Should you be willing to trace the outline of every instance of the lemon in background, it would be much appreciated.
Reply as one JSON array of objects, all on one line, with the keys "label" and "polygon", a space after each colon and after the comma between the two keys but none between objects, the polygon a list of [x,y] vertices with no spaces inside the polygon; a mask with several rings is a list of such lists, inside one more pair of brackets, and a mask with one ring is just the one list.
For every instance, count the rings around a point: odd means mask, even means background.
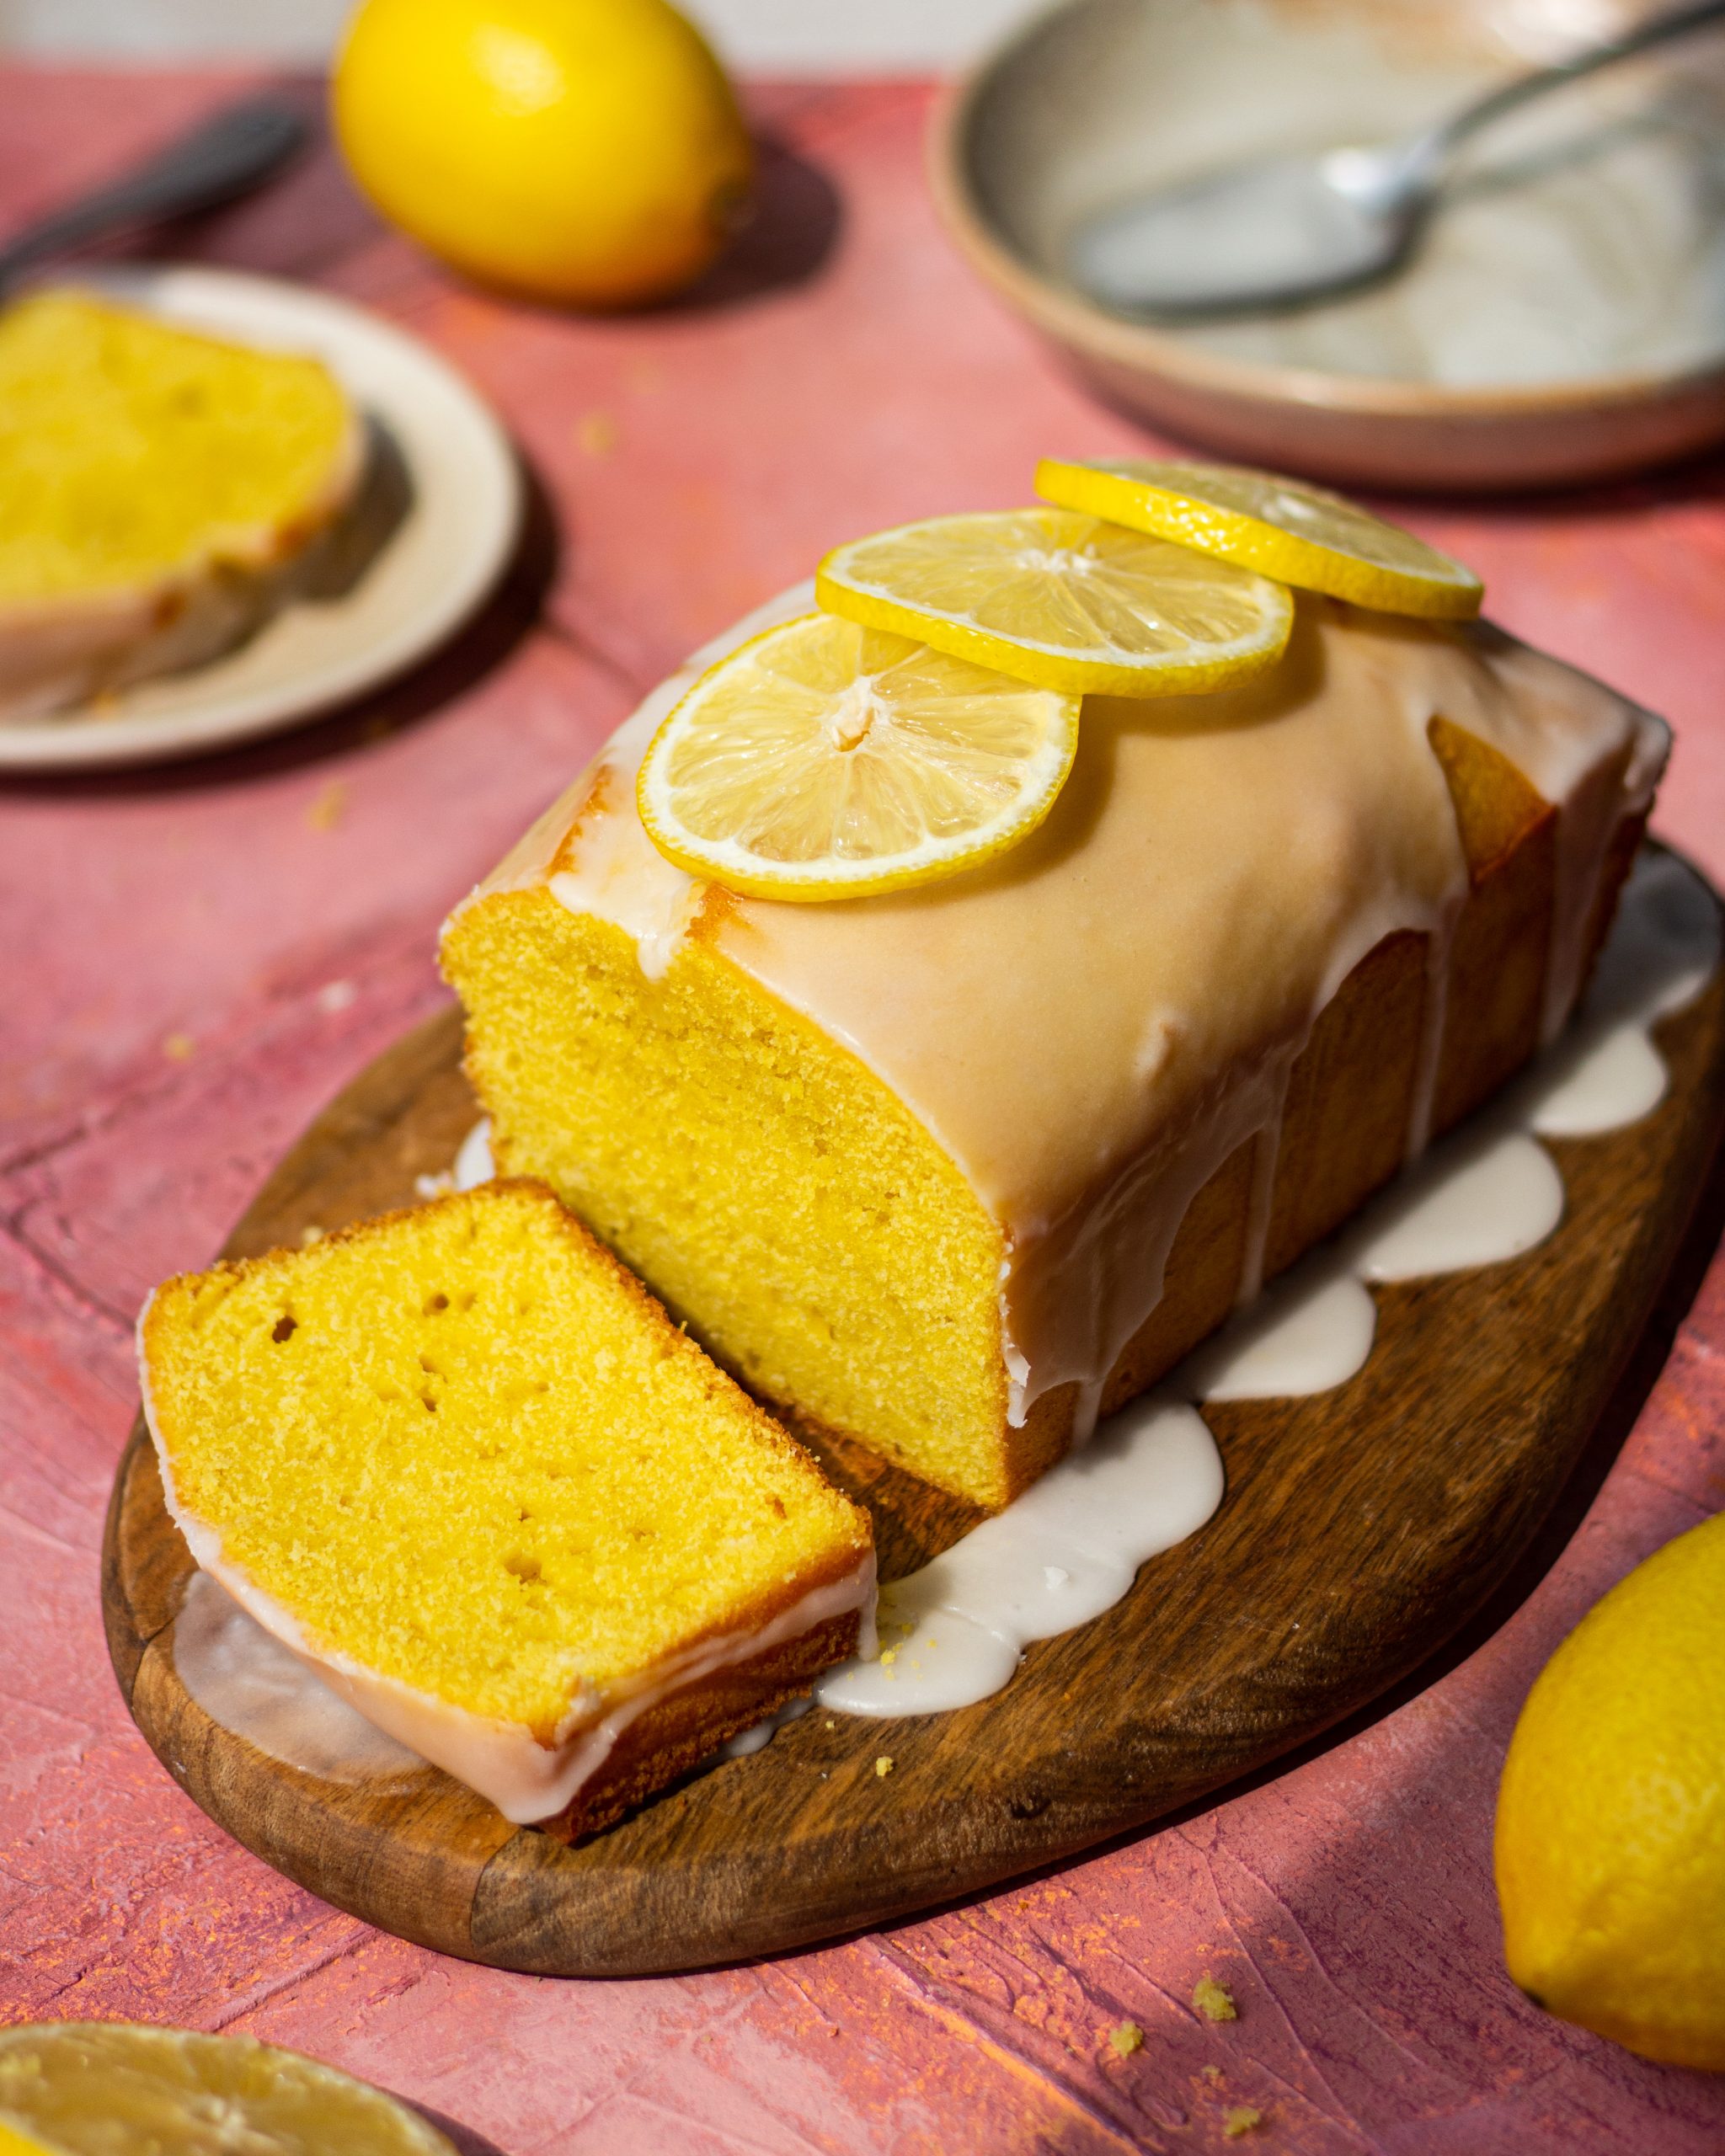
[{"label": "lemon in background", "polygon": [[334,130],[355,179],[383,215],[434,253],[478,280],[546,300],[600,310],[626,307],[669,295],[701,275],[736,227],[746,205],[753,168],[750,142],[729,82],[697,30],[665,0],[364,0],[351,19],[335,67],[333,96]]},{"label": "lemon in background", "polygon": [[1725,1515],[1669,1543],[1614,1588],[1560,1647],[1534,1686],[1514,1732],[1498,1798],[1495,1858],[1509,1974],[1540,2004],[1652,2060],[1725,2071]]}]

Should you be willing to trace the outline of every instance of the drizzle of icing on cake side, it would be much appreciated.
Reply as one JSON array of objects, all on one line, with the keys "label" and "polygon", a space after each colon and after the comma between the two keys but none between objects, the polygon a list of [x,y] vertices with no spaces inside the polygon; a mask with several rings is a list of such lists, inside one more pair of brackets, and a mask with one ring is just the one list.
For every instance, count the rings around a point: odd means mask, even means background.
[{"label": "drizzle of icing on cake side", "polygon": [[[1319,1015],[1353,969],[1385,936],[1410,929],[1429,937],[1433,985],[1408,1144],[1422,1147],[1439,1053],[1449,938],[1468,884],[1450,795],[1427,734],[1435,716],[1498,748],[1558,810],[1557,888],[1544,1017],[1549,1036],[1569,1012],[1608,844],[1623,809],[1644,807],[1666,750],[1664,727],[1596,682],[1483,625],[1426,625],[1305,599],[1283,664],[1245,686],[1204,697],[1087,701],[1073,776],[1042,829],[989,868],[901,894],[814,906],[740,899],[707,926],[713,947],[857,1055],[916,1114],[956,1163],[1003,1231],[1002,1352],[1013,1423],[1054,1388],[1076,1384],[1081,1438],[1117,1358],[1160,1299],[1165,1262],[1191,1198],[1242,1143],[1272,1155],[1290,1069]],[[560,904],[618,925],[635,938],[645,971],[662,974],[698,905],[702,887],[657,855],[634,813],[633,778],[652,734],[702,665],[809,603],[802,586],[745,621],[654,692],[483,889],[518,889],[544,881]],[[1268,1212],[1265,1169],[1242,1291],[1254,1289]]]},{"label": "drizzle of icing on cake side", "polygon": [[1558,1225],[1564,1198],[1557,1167],[1535,1137],[1591,1134],[1635,1123],[1663,1097],[1667,1074],[1648,1029],[1658,1018],[1690,1001],[1719,964],[1719,912],[1711,894],[1673,857],[1644,856],[1626,889],[1621,912],[1575,1029],[1491,1108],[1447,1139],[1338,1238],[1297,1266],[1146,1396],[1103,1423],[1092,1445],[1058,1463],[1032,1489],[918,1572],[883,1588],[879,1616],[886,1650],[877,1662],[852,1661],[826,1673],[815,1689],[822,1707],[871,1717],[941,1711],[981,1701],[1012,1678],[1027,1643],[1064,1632],[1119,1600],[1144,1560],[1197,1531],[1221,1497],[1222,1464],[1194,1401],[1311,1396],[1345,1383],[1366,1364],[1377,1318],[1366,1283],[1402,1280],[1512,1259],[1539,1244]]}]

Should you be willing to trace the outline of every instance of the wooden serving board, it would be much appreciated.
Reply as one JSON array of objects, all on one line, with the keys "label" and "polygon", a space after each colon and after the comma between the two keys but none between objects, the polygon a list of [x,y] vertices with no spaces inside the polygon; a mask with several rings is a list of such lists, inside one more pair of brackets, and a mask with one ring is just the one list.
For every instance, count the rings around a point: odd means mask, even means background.
[{"label": "wooden serving board", "polygon": [[[437,1951],[530,1972],[612,1976],[688,1968],[788,1949],[930,1908],[1140,1828],[1287,1754],[1397,1686],[1480,1613],[1525,1554],[1578,1470],[1600,1475],[1658,1364],[1674,1282],[1717,1217],[1690,1225],[1725,1118],[1725,976],[1658,1030],[1673,1084],[1653,1115],[1616,1134],[1553,1145],[1569,1199],[1562,1226],[1539,1250],[1505,1265],[1381,1290],[1378,1344],[1358,1378],[1313,1398],[1210,1406],[1229,1483],[1217,1516],[1191,1540],[1145,1566],[1124,1601],[1078,1630],[1032,1646],[1014,1681],[980,1705],[944,1715],[879,1722],[810,1712],[757,1753],[708,1770],[580,1848],[510,1826],[484,1801],[429,1765],[375,1785],[343,1785],[280,1764],[210,1720],[179,1682],[173,1628],[191,1571],[140,1420],[118,1472],[105,1534],[104,1602],[111,1656],[134,1718],[169,1773],[210,1816],[266,1861],[334,1905]],[[451,1011],[400,1042],[343,1093],[280,1164],[227,1246],[247,1255],[414,1199],[415,1176],[446,1168],[476,1110],[458,1067],[458,1017]],[[977,1516],[862,1454],[828,1458],[828,1465],[873,1512],[884,1577],[903,1575],[955,1539]]]}]

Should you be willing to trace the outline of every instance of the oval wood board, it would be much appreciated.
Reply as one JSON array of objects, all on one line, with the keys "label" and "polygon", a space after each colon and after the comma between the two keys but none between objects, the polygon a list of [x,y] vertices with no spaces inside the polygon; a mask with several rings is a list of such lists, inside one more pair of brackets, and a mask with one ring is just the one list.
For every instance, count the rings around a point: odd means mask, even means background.
[{"label": "oval wood board", "polygon": [[[1629,1364],[1678,1256],[1725,1116],[1725,975],[1698,1000],[1658,1029],[1673,1084],[1651,1117],[1605,1137],[1554,1145],[1569,1200],[1562,1226],[1540,1249],[1514,1262],[1381,1291],[1378,1344],[1359,1377],[1321,1396],[1208,1407],[1227,1469],[1226,1499],[1202,1532],[1144,1566],[1125,1600],[1081,1629],[1034,1646],[1006,1689],[968,1710],[882,1722],[811,1712],[759,1753],[701,1774],[580,1848],[510,1826],[481,1799],[429,1765],[375,1784],[341,1785],[278,1763],[210,1720],[178,1681],[173,1625],[191,1571],[140,1421],[119,1470],[106,1531],[103,1593],[111,1656],[135,1720],[171,1774],[208,1814],[260,1857],[330,1903],[435,1950],[526,1972],[607,1976],[683,1969],[789,1948],[926,1908],[1077,1852],[1202,1798],[1311,1739],[1399,1683],[1480,1611],[1551,1513],[1621,1382]],[[280,1164],[227,1246],[243,1256],[414,1199],[415,1176],[446,1169],[476,1112],[458,1065],[458,1015],[451,1010],[400,1042],[345,1091]],[[962,1534],[977,1515],[859,1453],[826,1464],[873,1512],[884,1577],[905,1573]],[[1628,1427],[1620,1396],[1605,1441]]]}]

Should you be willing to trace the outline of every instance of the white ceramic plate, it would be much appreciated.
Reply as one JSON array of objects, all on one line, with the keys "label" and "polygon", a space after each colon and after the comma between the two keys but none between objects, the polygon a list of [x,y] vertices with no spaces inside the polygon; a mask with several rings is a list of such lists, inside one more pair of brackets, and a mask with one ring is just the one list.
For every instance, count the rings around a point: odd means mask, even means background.
[{"label": "white ceramic plate", "polygon": [[0,770],[70,770],[184,757],[270,734],[309,718],[404,670],[450,635],[487,595],[512,553],[523,506],[518,466],[502,426],[468,385],[420,343],[351,304],[311,290],[225,271],[154,266],[77,279],[121,301],[240,342],[314,354],[329,366],[387,442],[403,504],[388,536],[339,595],[293,600],[239,648],[204,665],[142,683],[92,710],[0,727]]}]

